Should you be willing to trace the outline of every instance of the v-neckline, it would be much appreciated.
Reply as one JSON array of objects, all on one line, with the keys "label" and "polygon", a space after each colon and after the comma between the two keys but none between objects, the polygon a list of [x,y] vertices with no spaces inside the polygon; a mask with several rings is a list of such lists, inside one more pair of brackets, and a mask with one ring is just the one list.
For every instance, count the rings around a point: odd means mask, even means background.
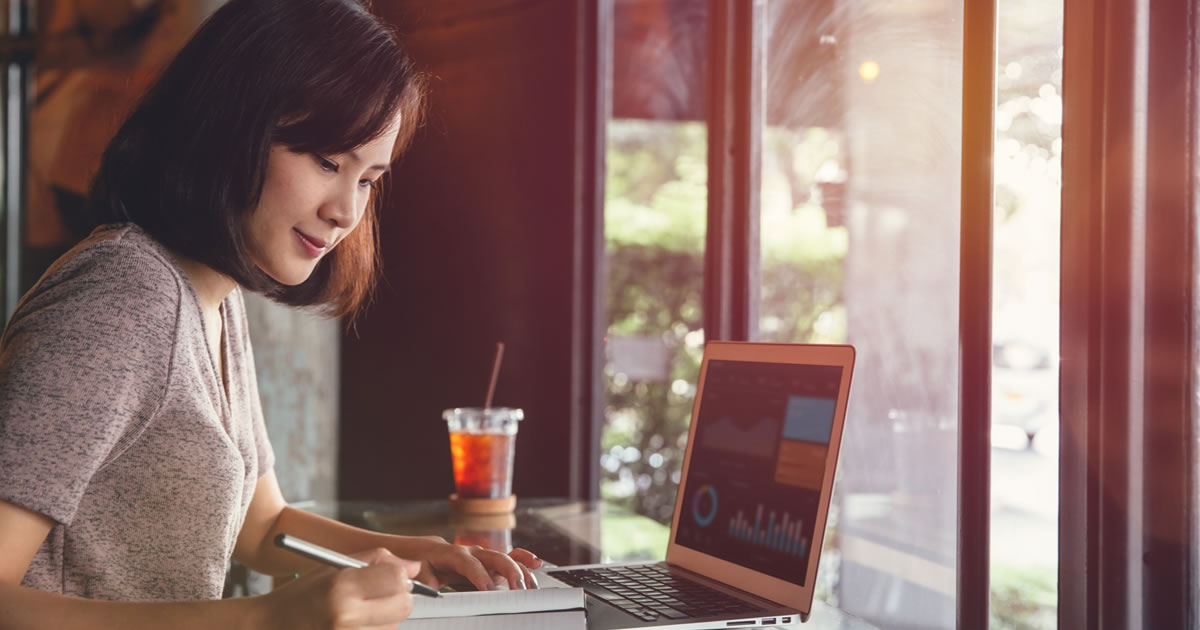
[{"label": "v-neckline", "polygon": [[212,355],[215,360],[214,371],[217,376],[217,381],[226,409],[230,407],[229,384],[229,358],[227,337],[228,332],[227,316],[224,299],[218,307],[218,320],[221,327],[217,340],[216,354]]},{"label": "v-neckline", "polygon": [[[235,285],[219,303],[218,312],[221,329],[217,342],[216,355],[208,334],[209,326],[201,299],[192,277],[188,274],[185,263],[176,253],[146,234],[148,238],[161,248],[164,261],[173,267],[187,293],[191,298],[194,310],[200,320],[200,332],[204,339],[203,344],[205,349],[207,369],[211,385],[216,387],[216,398],[213,402],[217,409],[220,424],[228,436],[232,419],[232,405],[229,391],[232,371],[230,364],[228,315],[230,301],[235,292],[240,289]],[[137,224],[130,224],[134,231],[145,234]],[[220,365],[216,364],[219,355]]]},{"label": "v-neckline", "polygon": [[218,338],[216,352],[220,352],[221,365],[217,365],[217,357],[208,334],[209,323],[198,291],[193,280],[188,274],[183,263],[172,252],[168,252],[168,258],[177,271],[192,299],[194,311],[199,317],[206,357],[207,371],[216,389],[216,399],[214,403],[218,408],[221,424],[228,434],[232,414],[232,406],[227,376],[232,373],[229,366],[228,337],[228,304],[234,293],[239,290],[236,286],[219,303],[218,311],[221,330]]},{"label": "v-neckline", "polygon": [[[228,335],[227,307],[228,296],[222,300],[218,308],[219,321],[221,328],[217,341],[217,347],[214,351],[209,335],[209,323],[200,300],[199,295],[191,281],[185,274],[185,278],[201,320],[201,330],[204,340],[207,358],[208,371],[213,378],[217,391],[223,424],[227,422],[231,414],[231,405],[227,375],[229,374]],[[220,364],[216,361],[220,356]]]}]

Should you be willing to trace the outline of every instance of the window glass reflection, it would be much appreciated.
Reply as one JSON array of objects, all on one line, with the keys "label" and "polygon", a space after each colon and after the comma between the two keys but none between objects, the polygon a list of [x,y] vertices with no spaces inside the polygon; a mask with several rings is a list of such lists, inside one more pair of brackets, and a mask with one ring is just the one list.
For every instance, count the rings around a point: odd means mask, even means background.
[{"label": "window glass reflection", "polygon": [[765,129],[762,142],[760,339],[773,341],[853,343],[859,352],[818,584],[818,596],[882,627],[953,628],[955,624],[957,479],[957,353],[962,47],[962,0],[915,2],[767,0]]}]

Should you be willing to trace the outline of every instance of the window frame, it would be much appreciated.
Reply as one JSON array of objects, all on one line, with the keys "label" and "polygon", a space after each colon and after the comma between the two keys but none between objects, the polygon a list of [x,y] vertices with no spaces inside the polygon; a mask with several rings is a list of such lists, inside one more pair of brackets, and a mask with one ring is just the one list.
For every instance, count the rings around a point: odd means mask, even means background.
[{"label": "window frame", "polygon": [[748,341],[757,338],[760,295],[760,196],[762,137],[766,97],[763,79],[766,41],[765,0],[734,1],[708,0],[708,75],[706,120],[708,135],[708,182],[703,321],[706,340]]},{"label": "window frame", "polygon": [[614,0],[590,0],[576,5],[574,106],[576,159],[574,163],[572,253],[571,359],[569,448],[571,453],[568,485],[571,499],[598,502],[602,477],[599,462],[604,422],[604,357],[606,280],[604,263],[605,245],[604,221],[606,167],[605,157],[607,124],[612,112],[609,85],[612,65]]},{"label": "window frame", "polygon": [[959,347],[958,504],[956,616],[958,628],[987,628],[990,620],[991,406],[994,174],[998,12],[998,0],[964,0],[961,188],[959,298]]},{"label": "window frame", "polygon": [[1061,366],[1059,626],[1063,628],[1194,627],[1200,622],[1197,606],[1197,480],[1196,340],[1194,334],[1197,206],[1200,78],[1194,73],[1198,51],[1195,3],[1164,0],[1065,0]]},{"label": "window frame", "polygon": [[29,153],[28,136],[32,106],[33,82],[33,42],[35,23],[33,3],[23,0],[9,0],[6,7],[6,32],[8,45],[4,59],[5,74],[3,92],[4,122],[3,155],[3,206],[0,210],[0,229],[3,233],[0,243],[0,255],[3,261],[3,271],[0,275],[0,290],[3,302],[3,323],[7,323],[21,296],[20,291],[24,235],[27,212],[26,174]]}]

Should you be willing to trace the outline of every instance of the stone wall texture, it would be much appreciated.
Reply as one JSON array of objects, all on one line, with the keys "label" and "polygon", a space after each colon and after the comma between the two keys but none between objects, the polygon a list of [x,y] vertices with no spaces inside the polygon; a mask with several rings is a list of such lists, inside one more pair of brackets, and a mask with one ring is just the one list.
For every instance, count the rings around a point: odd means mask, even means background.
[{"label": "stone wall texture", "polygon": [[290,502],[313,500],[322,501],[335,500],[337,480],[339,368],[341,321],[321,317],[306,311],[280,305],[260,296],[246,292],[245,298],[261,398],[267,427],[276,455],[276,474],[284,496]]}]

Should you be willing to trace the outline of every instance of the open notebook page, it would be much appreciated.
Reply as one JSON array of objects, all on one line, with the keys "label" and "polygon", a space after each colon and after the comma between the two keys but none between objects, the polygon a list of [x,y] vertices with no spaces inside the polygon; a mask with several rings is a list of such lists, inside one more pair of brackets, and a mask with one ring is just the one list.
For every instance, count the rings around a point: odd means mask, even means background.
[{"label": "open notebook page", "polygon": [[585,596],[582,588],[551,588],[547,589],[445,593],[440,598],[414,597],[414,606],[410,619],[457,617],[581,609],[585,607]]},{"label": "open notebook page", "polygon": [[396,630],[586,630],[586,616],[583,610],[562,611],[484,616],[478,617],[448,617],[428,619],[411,619],[400,624]]}]

